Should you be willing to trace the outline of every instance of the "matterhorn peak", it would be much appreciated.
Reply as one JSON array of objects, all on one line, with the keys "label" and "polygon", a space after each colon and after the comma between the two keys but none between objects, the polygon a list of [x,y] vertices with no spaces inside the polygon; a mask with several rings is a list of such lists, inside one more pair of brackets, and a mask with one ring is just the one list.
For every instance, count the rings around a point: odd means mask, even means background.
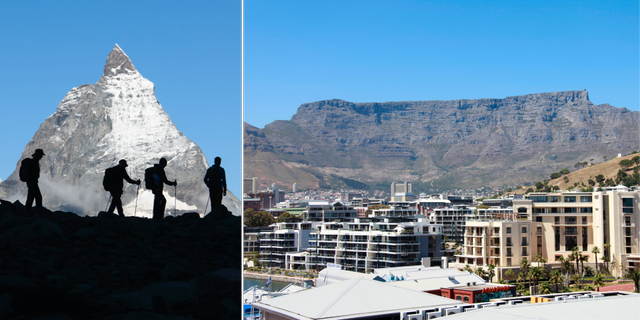
[{"label": "matterhorn peak", "polygon": [[129,74],[137,73],[136,69],[133,65],[130,59],[118,45],[117,43],[109,54],[104,68],[103,77],[112,76],[124,73]]}]

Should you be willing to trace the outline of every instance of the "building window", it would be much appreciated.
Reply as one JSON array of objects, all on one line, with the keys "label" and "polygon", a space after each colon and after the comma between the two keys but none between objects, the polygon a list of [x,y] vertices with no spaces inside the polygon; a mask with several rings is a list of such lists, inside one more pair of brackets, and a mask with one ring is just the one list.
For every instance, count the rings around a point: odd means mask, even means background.
[{"label": "building window", "polygon": [[559,197],[557,196],[550,196],[549,198],[549,202],[559,202]]},{"label": "building window", "polygon": [[580,202],[587,203],[591,203],[592,201],[592,196],[580,196]]},{"label": "building window", "polygon": [[509,234],[511,233],[511,227],[507,227],[506,229],[506,233]]},{"label": "building window", "polygon": [[574,196],[565,196],[564,198],[564,202],[569,203],[575,203],[576,201],[576,197]]},{"label": "building window", "polygon": [[507,258],[506,260],[507,262],[507,266],[511,266],[512,265],[511,260],[511,258]]},{"label": "building window", "polygon": [[559,216],[555,216],[554,218],[554,222],[555,224],[559,224],[560,222],[560,218]]},{"label": "building window", "polygon": [[570,251],[575,247],[577,247],[577,236],[565,236],[565,241],[566,251]]},{"label": "building window", "polygon": [[552,207],[551,209],[550,207],[550,213],[557,213],[561,212],[558,210],[560,209],[556,207]]},{"label": "building window", "polygon": [[543,232],[542,227],[538,226],[537,229],[536,233],[538,234],[542,234]]},{"label": "building window", "polygon": [[462,299],[463,298],[459,295],[457,295],[456,297],[456,301],[457,300],[461,301]]},{"label": "building window", "polygon": [[523,247],[522,250],[522,256],[528,256],[527,249],[527,247]]},{"label": "building window", "polygon": [[564,257],[561,255],[555,255],[555,261],[559,261],[561,257]]},{"label": "building window", "polygon": [[584,208],[580,208],[580,213],[592,213],[592,208],[590,207],[582,207]]},{"label": "building window", "polygon": [[588,240],[587,229],[588,228],[584,227],[582,229],[582,251],[588,251]]},{"label": "building window", "polygon": [[511,257],[512,255],[511,247],[508,247],[507,250],[507,257]]},{"label": "building window", "polygon": [[466,296],[463,298],[463,302],[467,302],[468,303],[469,302],[469,298],[470,297]]},{"label": "building window", "polygon": [[565,235],[577,235],[577,227],[565,227]]},{"label": "building window", "polygon": [[529,199],[533,201],[531,202],[547,202],[547,196],[530,196]]},{"label": "building window", "polygon": [[527,233],[527,227],[525,226],[522,227],[522,232],[520,233]]},{"label": "building window", "polygon": [[575,224],[573,225],[577,224],[577,217],[573,216],[568,216],[564,219],[565,224]]},{"label": "building window", "polygon": [[506,240],[507,244],[506,242],[506,246],[510,247],[512,246],[511,237],[507,237]]},{"label": "building window", "polygon": [[633,207],[633,198],[622,198],[622,206],[625,207]]},{"label": "building window", "polygon": [[568,208],[564,208],[564,213],[577,213],[577,208],[573,207],[566,207]]},{"label": "building window", "polygon": [[587,217],[582,217],[582,223],[583,225],[587,224]]},{"label": "building window", "polygon": [[522,237],[522,246],[528,246],[527,237]]},{"label": "building window", "polygon": [[555,236],[555,251],[560,251],[560,227],[555,227],[555,232],[554,230]]}]

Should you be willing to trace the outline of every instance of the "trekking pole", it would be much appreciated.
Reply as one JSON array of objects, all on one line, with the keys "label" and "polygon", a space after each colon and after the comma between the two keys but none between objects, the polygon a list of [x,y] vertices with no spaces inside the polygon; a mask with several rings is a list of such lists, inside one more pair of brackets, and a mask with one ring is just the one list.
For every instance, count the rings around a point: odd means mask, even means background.
[{"label": "trekking pole", "polygon": [[137,205],[139,192],[140,184],[138,184],[137,189],[136,196],[136,200],[134,212],[134,218],[136,215],[137,209]]},{"label": "trekking pole", "polygon": [[111,201],[112,196],[110,194],[109,199],[107,205],[108,206],[106,206],[104,211],[106,212],[108,209],[109,205]]}]

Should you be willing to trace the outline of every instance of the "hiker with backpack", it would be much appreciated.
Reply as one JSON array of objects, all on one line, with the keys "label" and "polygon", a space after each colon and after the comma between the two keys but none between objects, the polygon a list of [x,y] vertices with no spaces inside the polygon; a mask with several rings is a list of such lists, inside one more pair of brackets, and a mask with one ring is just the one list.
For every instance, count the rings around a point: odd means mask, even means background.
[{"label": "hiker with backpack", "polygon": [[130,178],[126,171],[127,163],[125,159],[120,160],[118,165],[105,170],[105,175],[103,181],[103,186],[106,191],[110,192],[112,199],[111,204],[107,212],[112,214],[117,207],[119,216],[124,217],[121,197],[123,193],[123,186],[124,188],[123,180],[125,180],[131,184],[141,185],[141,180],[134,180]]},{"label": "hiker with backpack", "polygon": [[158,164],[145,170],[145,182],[146,188],[152,190],[154,195],[153,218],[155,220],[162,220],[164,217],[166,203],[166,199],[163,194],[163,187],[165,183],[171,186],[177,186],[177,179],[173,182],[168,181],[164,169],[167,165],[167,161],[165,158],[161,158]]},{"label": "hiker with backpack", "polygon": [[45,155],[42,149],[36,149],[34,153],[31,158],[27,158],[22,161],[19,173],[19,177],[21,181],[26,182],[28,190],[26,204],[26,208],[29,209],[31,208],[35,198],[36,207],[42,207],[42,195],[38,186],[38,182],[40,171],[39,160]]},{"label": "hiker with backpack", "polygon": [[227,188],[225,170],[220,166],[221,162],[221,158],[217,156],[214,160],[214,165],[208,169],[204,178],[204,182],[209,189],[212,210],[217,206],[222,204],[223,196],[226,196]]}]

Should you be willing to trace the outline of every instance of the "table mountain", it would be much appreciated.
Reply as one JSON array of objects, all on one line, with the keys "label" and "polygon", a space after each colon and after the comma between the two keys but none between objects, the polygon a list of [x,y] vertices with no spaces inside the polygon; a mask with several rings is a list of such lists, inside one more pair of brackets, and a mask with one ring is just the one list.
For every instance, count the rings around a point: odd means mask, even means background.
[{"label": "table mountain", "polygon": [[[24,202],[26,198],[26,184],[19,181],[18,172],[21,160],[31,156],[37,148],[43,149],[46,155],[40,162],[41,170],[40,185],[43,195],[43,205],[48,208],[75,212],[79,214],[94,215],[105,209],[110,195],[102,189],[102,180],[106,169],[116,165],[120,159],[126,159],[129,165],[127,171],[132,178],[143,180],[139,195],[136,214],[151,217],[153,195],[144,188],[144,169],[156,163],[163,157],[169,161],[165,170],[169,180],[178,179],[176,202],[173,187],[166,186],[167,210],[174,213],[174,203],[177,203],[178,213],[188,211],[204,212],[208,194],[203,179],[208,163],[200,148],[177,129],[156,98],[154,84],[141,75],[121,48],[117,44],[109,54],[100,80],[95,84],[86,84],[72,89],[59,104],[55,113],[43,122],[17,162],[16,169],[8,179],[0,184],[0,196],[11,201],[18,199]],[[126,215],[132,215],[135,209],[136,187],[125,182],[126,186],[123,197]],[[239,200],[229,192],[223,203],[230,211],[239,214]]]},{"label": "table mountain", "polygon": [[262,129],[246,124],[244,137],[245,177],[258,177],[261,187],[276,183],[282,188],[288,189],[294,181],[302,188],[366,188],[375,185],[383,186],[392,181],[412,181],[423,187],[445,189],[513,185],[545,179],[551,173],[584,161],[600,162],[604,157],[610,157],[640,149],[639,132],[640,112],[614,107],[608,104],[595,105],[589,101],[588,92],[584,90],[523,95],[503,98],[441,101],[414,101],[371,103],[354,103],[342,100],[328,100],[302,104],[290,121],[274,121]]}]

